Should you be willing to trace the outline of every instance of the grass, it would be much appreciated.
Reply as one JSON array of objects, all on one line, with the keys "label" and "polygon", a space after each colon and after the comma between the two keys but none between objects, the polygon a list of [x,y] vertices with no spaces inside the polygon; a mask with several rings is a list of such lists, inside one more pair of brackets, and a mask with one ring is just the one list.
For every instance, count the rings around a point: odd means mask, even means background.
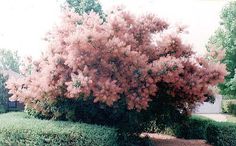
[{"label": "grass", "polygon": [[236,123],[236,117],[232,115],[226,115],[227,121],[228,122]]},{"label": "grass", "polygon": [[199,118],[205,120],[212,120],[210,118],[200,115],[193,114],[191,117],[194,118]]}]

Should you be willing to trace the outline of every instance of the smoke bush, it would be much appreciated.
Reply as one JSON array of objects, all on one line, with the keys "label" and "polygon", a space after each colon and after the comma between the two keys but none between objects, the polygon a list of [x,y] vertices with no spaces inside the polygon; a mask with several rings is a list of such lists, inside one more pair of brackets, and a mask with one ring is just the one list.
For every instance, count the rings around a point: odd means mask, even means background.
[{"label": "smoke bush", "polygon": [[[137,17],[130,13],[122,9],[116,9],[107,15],[105,21],[97,14],[92,12],[88,14],[79,15],[68,10],[63,14],[61,24],[54,29],[45,39],[49,42],[48,51],[39,60],[33,61],[28,58],[28,64],[21,68],[25,77],[18,79],[10,79],[7,86],[12,94],[11,100],[17,100],[34,109],[38,112],[50,117],[58,117],[62,116],[62,110],[71,112],[72,107],[76,108],[80,110],[86,109],[80,103],[96,107],[105,113],[103,120],[111,116],[118,116],[116,110],[122,109],[124,111],[132,113],[137,113],[148,112],[147,116],[152,116],[170,106],[181,113],[185,114],[190,112],[200,103],[206,100],[211,94],[210,88],[224,81],[224,77],[227,73],[225,65],[218,62],[212,62],[194,53],[189,44],[185,44],[181,39],[182,29],[178,28],[174,31],[170,31],[171,28],[168,23],[152,14]],[[88,112],[81,112],[77,116],[82,118],[82,115],[93,114]],[[108,113],[105,109],[114,110]],[[97,114],[92,116],[100,118]],[[68,100],[70,104],[63,102]]]}]

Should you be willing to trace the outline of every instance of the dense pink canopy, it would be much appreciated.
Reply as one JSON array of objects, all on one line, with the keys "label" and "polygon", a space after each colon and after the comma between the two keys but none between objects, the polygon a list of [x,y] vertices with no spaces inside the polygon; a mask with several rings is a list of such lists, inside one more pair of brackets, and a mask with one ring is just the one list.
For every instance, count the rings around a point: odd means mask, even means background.
[{"label": "dense pink canopy", "polygon": [[[85,14],[82,16],[67,10],[63,15],[61,25],[57,27],[51,32],[47,38],[49,42],[48,52],[39,60],[35,61],[29,60],[30,64],[25,65],[23,69],[25,73],[23,78],[10,80],[8,82],[8,87],[13,95],[11,99],[23,102],[27,105],[33,105],[36,109],[40,110],[40,105],[37,105],[35,101],[40,100],[51,102],[57,100],[57,97],[72,98],[84,98],[86,101],[86,97],[92,93],[94,97],[94,102],[101,102],[111,106],[121,98],[125,98],[128,109],[133,109],[140,110],[148,108],[149,102],[159,94],[162,90],[173,97],[173,104],[193,108],[199,102],[203,102],[210,93],[210,88],[216,85],[224,80],[224,76],[227,74],[225,65],[218,62],[212,62],[203,57],[197,55],[191,50],[191,46],[182,42],[181,38],[182,28],[176,28],[174,32],[169,26],[168,23],[151,14],[137,17],[126,11],[117,9],[107,15],[105,22],[96,13]],[[164,89],[159,86],[164,84],[167,88]]]}]

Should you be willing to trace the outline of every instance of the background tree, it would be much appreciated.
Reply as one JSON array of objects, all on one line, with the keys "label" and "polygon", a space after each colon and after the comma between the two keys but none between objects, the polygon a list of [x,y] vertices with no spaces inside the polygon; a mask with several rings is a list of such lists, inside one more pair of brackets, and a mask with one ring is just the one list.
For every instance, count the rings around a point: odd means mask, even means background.
[{"label": "background tree", "polygon": [[219,86],[221,90],[221,93],[228,96],[232,98],[236,98],[236,79],[235,75],[236,63],[236,2],[230,2],[222,11],[220,16],[221,20],[221,25],[215,33],[210,39],[209,44],[209,46],[215,47],[216,51],[216,52],[221,53],[222,49],[226,53],[225,57],[222,61],[223,64],[224,62],[227,66],[227,69],[229,72],[228,76],[226,76],[225,82]]},{"label": "background tree", "polygon": [[99,2],[97,1],[99,0],[66,0],[70,7],[74,9],[76,13],[80,14],[87,13],[91,12],[92,11],[99,14],[101,17],[103,14],[102,8]]},{"label": "background tree", "polygon": [[8,93],[9,90],[6,87],[5,89],[6,81],[8,78],[10,72],[10,75],[14,75],[18,73],[19,73],[20,58],[16,52],[10,50],[4,49],[0,49],[0,110],[1,112],[5,112],[7,109],[7,104],[10,96]]},{"label": "background tree", "polygon": [[0,74],[0,113],[6,112],[7,108],[7,105],[8,99],[10,96],[8,93],[9,90],[5,88],[5,86],[7,78],[2,74]]},{"label": "background tree", "polygon": [[0,49],[0,70],[11,70],[15,72],[19,72],[20,61],[20,57],[18,55],[16,51],[13,51],[5,49]]}]

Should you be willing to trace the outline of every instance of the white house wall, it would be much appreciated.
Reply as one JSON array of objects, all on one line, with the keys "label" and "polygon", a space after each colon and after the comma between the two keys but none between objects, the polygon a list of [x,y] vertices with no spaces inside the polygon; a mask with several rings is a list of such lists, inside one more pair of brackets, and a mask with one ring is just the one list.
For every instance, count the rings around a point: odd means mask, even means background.
[{"label": "white house wall", "polygon": [[222,96],[221,95],[217,95],[215,100],[214,104],[208,102],[204,102],[201,106],[198,107],[194,113],[202,114],[203,113],[210,114],[214,114],[221,113],[222,109],[221,111]]}]

